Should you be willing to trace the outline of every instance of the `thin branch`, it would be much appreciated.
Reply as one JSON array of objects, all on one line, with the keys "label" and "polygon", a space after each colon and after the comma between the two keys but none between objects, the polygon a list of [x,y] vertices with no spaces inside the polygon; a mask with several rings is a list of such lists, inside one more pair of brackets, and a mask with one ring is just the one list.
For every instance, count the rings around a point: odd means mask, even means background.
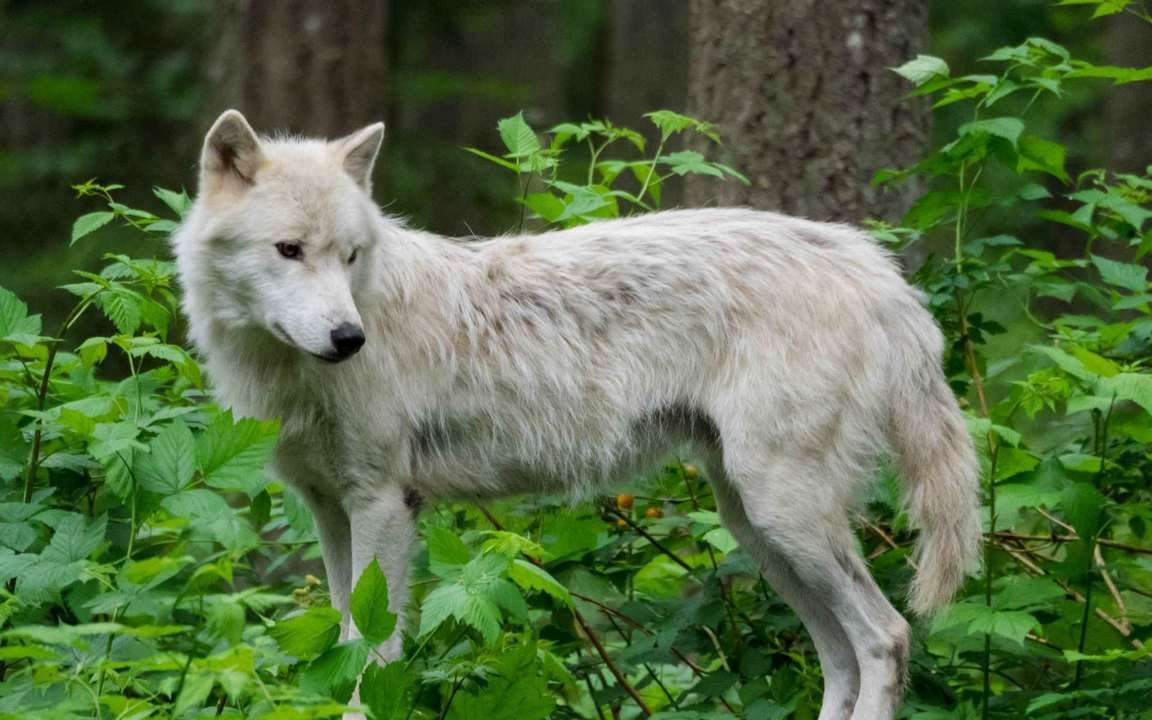
[{"label": "thin branch", "polygon": [[1044,516],[1047,521],[1056,525],[1060,525],[1065,530],[1076,535],[1076,528],[1061,520],[1057,517],[1043,508],[1032,508],[1040,514]]},{"label": "thin branch", "polygon": [[[863,526],[875,534],[891,549],[896,550],[901,548],[894,538],[882,528],[871,522],[862,515],[858,514],[857,519]],[[911,555],[907,555],[904,560],[912,569],[919,569],[917,564]]]},{"label": "thin branch", "polygon": [[581,613],[576,608],[572,608],[572,614],[582,631],[606,665],[618,684],[636,703],[641,710],[645,717],[650,717],[653,713],[640,694],[630,683],[612,659]]},{"label": "thin branch", "polygon": [[625,514],[619,511],[615,506],[605,504],[605,507],[613,514],[619,518],[624,520],[631,528],[645,539],[659,551],[678,564],[690,574],[695,573],[694,569],[683,560]]},{"label": "thin branch", "polygon": [[1126,605],[1119,591],[1112,578],[1102,553],[1100,544],[1096,544],[1093,551],[1094,560],[1109,591],[1120,614],[1119,622],[1127,629],[1131,631],[1131,625],[1128,616]]},{"label": "thin branch", "polygon": [[[1062,588],[1068,596],[1080,603],[1087,603],[1087,598],[1064,581],[1058,578],[1053,577],[1045,570],[1030,560],[1023,556],[1019,550],[1010,547],[1002,543],[995,544],[1006,552],[1014,559],[1037,575],[1048,576]],[[1144,649],[1144,644],[1137,638],[1132,638],[1130,629],[1109,614],[1096,606],[1093,611],[1096,616],[1114,629],[1130,642],[1135,649]]]},{"label": "thin branch", "polygon": [[[1021,541],[1057,543],[1078,542],[1082,539],[1077,534],[1063,535],[1039,535],[1012,533],[1004,531],[998,531],[987,535],[998,538]],[[1095,541],[1099,545],[1129,553],[1152,555],[1152,548],[1146,548],[1119,542],[1104,538],[1100,538]]]},{"label": "thin branch", "polygon": [[[615,678],[620,687],[630,695],[640,708],[646,718],[651,716],[652,712],[643,699],[611,659],[606,650],[589,625],[583,615],[576,607],[572,607],[571,611],[574,618],[596,651]],[[503,530],[503,526],[491,513],[487,508],[481,505],[476,505],[488,520],[497,530]],[[529,557],[529,561],[541,567],[540,562],[533,558]]]}]

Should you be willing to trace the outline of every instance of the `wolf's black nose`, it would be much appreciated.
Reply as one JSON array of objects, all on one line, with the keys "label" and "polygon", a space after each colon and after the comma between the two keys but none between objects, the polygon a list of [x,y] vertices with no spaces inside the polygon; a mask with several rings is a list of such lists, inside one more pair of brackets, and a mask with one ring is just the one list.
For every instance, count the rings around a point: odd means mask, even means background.
[{"label": "wolf's black nose", "polygon": [[357,352],[365,344],[365,336],[361,328],[349,322],[344,322],[331,332],[331,340],[335,350],[335,359],[340,360],[346,359]]}]

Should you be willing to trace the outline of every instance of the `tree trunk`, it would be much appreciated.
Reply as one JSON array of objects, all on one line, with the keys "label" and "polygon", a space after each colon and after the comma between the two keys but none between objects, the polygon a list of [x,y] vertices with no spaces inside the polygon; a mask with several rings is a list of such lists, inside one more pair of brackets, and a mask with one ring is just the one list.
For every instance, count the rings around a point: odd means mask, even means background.
[{"label": "tree trunk", "polygon": [[205,111],[212,117],[230,106],[242,111],[259,131],[279,129],[316,136],[336,137],[383,118],[385,108],[387,0],[218,0],[217,46],[208,66],[210,101]]},{"label": "tree trunk", "polygon": [[618,125],[646,131],[651,124],[642,117],[644,113],[660,109],[683,110],[688,88],[687,38],[689,33],[689,0],[609,0],[606,10],[607,18],[604,24],[606,53],[605,71],[601,89],[605,116]]},{"label": "tree trunk", "polygon": [[927,104],[903,99],[910,88],[891,70],[922,51],[927,41],[927,6],[925,0],[846,0],[832,4],[810,0],[690,0],[692,57],[689,86],[689,112],[718,124],[731,163],[749,177],[751,186],[692,178],[687,191],[692,204],[748,205],[824,220],[859,222],[870,217],[897,221],[912,200],[912,188],[879,190],[868,185],[873,174],[881,168],[907,165],[917,160],[926,146],[929,117]]},{"label": "tree trunk", "polygon": [[[1142,82],[1107,88],[1105,102],[1109,168],[1118,172],[1142,172],[1152,161],[1152,134],[1148,128],[1148,112],[1152,105],[1152,83]],[[1147,25],[1123,13],[1110,18],[1105,38],[1105,55],[1108,63],[1128,67],[1146,67],[1152,64],[1152,43]]]}]

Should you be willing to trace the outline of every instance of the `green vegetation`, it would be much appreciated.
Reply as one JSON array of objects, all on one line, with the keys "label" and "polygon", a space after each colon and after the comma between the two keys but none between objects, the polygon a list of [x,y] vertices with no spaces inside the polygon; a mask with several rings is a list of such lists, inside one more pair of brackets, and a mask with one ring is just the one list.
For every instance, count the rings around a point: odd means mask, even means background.
[{"label": "green vegetation", "polygon": [[[0,718],[338,718],[362,672],[360,698],[375,718],[530,720],[546,718],[815,718],[819,703],[820,671],[805,631],[720,525],[706,482],[686,457],[633,480],[624,495],[571,508],[563,497],[532,497],[481,507],[459,503],[430,509],[420,518],[427,551],[417,558],[405,659],[381,668],[371,663],[371,646],[394,632],[383,576],[374,565],[359,579],[352,597],[352,619],[368,641],[339,642],[339,615],[328,606],[323,581],[307,574],[318,554],[310,519],[296,498],[262,473],[277,434],[276,423],[235,418],[208,402],[199,366],[180,344],[171,262],[110,254],[99,273],[82,272],[64,289],[78,300],[52,335],[13,293],[0,295]],[[1074,59],[1061,45],[1035,38],[992,54],[978,75],[953,76],[942,59],[922,56],[897,69],[921,94],[968,116],[956,133],[914,167],[880,174],[877,183],[917,181],[926,189],[900,226],[875,225],[876,238],[896,248],[923,244],[928,258],[914,275],[950,339],[946,370],[967,411],[984,458],[986,566],[945,613],[916,627],[905,715],[914,718],[1148,718],[1152,631],[1152,366],[1152,297],[1146,260],[1152,245],[1152,174],[1068,173],[1065,161],[1082,153],[1045,135],[1043,120],[1081,83],[1148,81],[1152,70],[1098,66]],[[640,134],[602,122],[559,125],[541,137],[518,115],[499,125],[507,153],[485,158],[516,174],[515,200],[542,223],[563,226],[658,208],[663,185],[688,172],[740,179],[739,173],[696,152],[666,152],[663,142],[676,133],[712,135],[706,123],[664,111],[650,114],[663,140],[650,156]],[[912,539],[893,478],[884,473],[860,515],[860,542],[881,585],[897,599],[908,582]],[[108,205],[75,221],[73,243],[116,226],[136,234],[141,256],[164,255],[161,241],[189,204],[185,195],[156,190],[158,215],[117,203],[117,187],[89,182],[75,189]],[[101,315],[107,336],[76,337],[70,331],[90,315]],[[573,145],[587,146],[591,164],[570,157]],[[1091,2],[1104,15],[1117,3]]]}]

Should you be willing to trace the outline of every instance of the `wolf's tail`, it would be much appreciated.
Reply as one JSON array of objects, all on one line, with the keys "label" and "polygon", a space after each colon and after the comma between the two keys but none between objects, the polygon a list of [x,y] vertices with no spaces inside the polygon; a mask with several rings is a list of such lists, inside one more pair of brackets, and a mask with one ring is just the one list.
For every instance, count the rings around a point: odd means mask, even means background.
[{"label": "wolf's tail", "polygon": [[978,567],[982,536],[978,461],[959,406],[940,369],[939,362],[940,335],[937,329],[926,316],[926,323],[918,323],[901,364],[906,365],[892,388],[890,440],[906,485],[906,503],[914,524],[921,530],[915,556],[918,569],[910,590],[909,605],[919,615],[930,614],[948,602],[968,574]]}]

